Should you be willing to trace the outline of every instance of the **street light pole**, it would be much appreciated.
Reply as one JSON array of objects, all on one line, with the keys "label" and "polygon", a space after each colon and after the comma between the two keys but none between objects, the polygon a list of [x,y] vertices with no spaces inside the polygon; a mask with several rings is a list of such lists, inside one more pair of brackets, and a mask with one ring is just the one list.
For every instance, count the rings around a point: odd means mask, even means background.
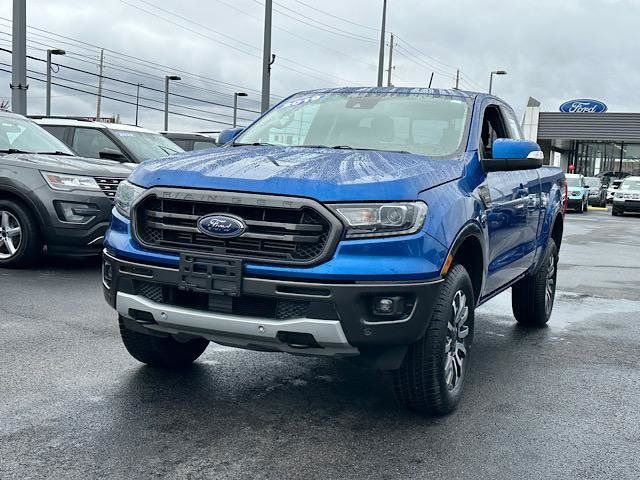
[{"label": "street light pole", "polygon": [[236,92],[234,93],[233,112],[233,128],[236,128],[237,124],[237,121],[238,97],[247,97],[248,95],[247,93],[243,92]]},{"label": "street light pole", "polygon": [[384,66],[385,48],[385,40],[386,18],[387,4],[387,0],[383,0],[383,8],[382,21],[380,42],[379,57],[378,74],[378,78],[377,87],[383,87]]},{"label": "street light pole", "polygon": [[12,46],[12,80],[10,84],[10,88],[12,93],[12,112],[20,114],[27,115],[27,92],[28,86],[27,82],[26,61],[26,0],[13,0]]},{"label": "street light pole", "polygon": [[135,118],[135,126],[138,126],[138,120],[139,106],[139,102],[140,86],[143,84],[139,83],[138,82],[137,87],[136,101]]},{"label": "street light pole", "polygon": [[166,75],[165,78],[165,88],[164,123],[164,130],[168,132],[169,103],[169,84],[171,80],[177,81],[181,80],[181,77],[174,75]]},{"label": "street light pole", "polygon": [[490,75],[489,90],[488,94],[489,93],[490,95],[492,92],[493,76],[496,75],[506,75],[507,73],[506,71],[502,70],[495,70],[497,71],[492,71]]},{"label": "street light pole", "polygon": [[61,49],[47,49],[47,56],[46,67],[47,71],[46,78],[46,116],[51,116],[51,55],[65,55],[65,51]]},{"label": "street light pole", "polygon": [[270,104],[270,72],[273,61],[271,50],[272,13],[272,0],[265,0],[264,38],[263,43],[263,60],[262,73],[261,112],[264,113],[269,110]]}]

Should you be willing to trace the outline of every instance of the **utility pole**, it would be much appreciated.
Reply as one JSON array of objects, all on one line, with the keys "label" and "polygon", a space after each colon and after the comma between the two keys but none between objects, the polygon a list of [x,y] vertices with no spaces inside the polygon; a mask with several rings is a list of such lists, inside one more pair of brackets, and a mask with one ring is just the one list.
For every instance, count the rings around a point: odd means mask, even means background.
[{"label": "utility pole", "polygon": [[264,38],[263,43],[263,57],[261,105],[261,112],[264,113],[270,108],[270,72],[273,61],[271,50],[272,13],[272,0],[265,0]]},{"label": "utility pole", "polygon": [[13,6],[12,43],[12,80],[10,84],[10,88],[12,92],[12,112],[20,114],[27,115],[27,92],[28,86],[26,72],[26,0],[13,0]]},{"label": "utility pole", "polygon": [[97,102],[96,117],[96,121],[99,121],[101,113],[101,97],[102,93],[103,75],[103,67],[104,53],[104,49],[101,49],[100,55],[98,83]]},{"label": "utility pole", "polygon": [[383,84],[384,68],[385,44],[385,36],[386,20],[387,0],[383,0],[383,8],[382,21],[380,43],[379,56],[378,75],[378,79],[377,86],[382,88]]},{"label": "utility pole", "polygon": [[387,85],[388,87],[392,87],[392,79],[393,60],[394,36],[393,33],[391,33],[390,36],[389,54],[388,71],[388,78]]},{"label": "utility pole", "polygon": [[51,55],[64,55],[66,52],[60,49],[47,49],[47,56],[46,67],[47,71],[46,78],[46,116],[51,116]]},{"label": "utility pole", "polygon": [[137,82],[136,106],[135,113],[135,126],[138,126],[138,122],[139,104],[140,87],[142,84]]},{"label": "utility pole", "polygon": [[459,68],[456,72],[456,78],[455,89],[459,89],[459,83],[460,71]]}]

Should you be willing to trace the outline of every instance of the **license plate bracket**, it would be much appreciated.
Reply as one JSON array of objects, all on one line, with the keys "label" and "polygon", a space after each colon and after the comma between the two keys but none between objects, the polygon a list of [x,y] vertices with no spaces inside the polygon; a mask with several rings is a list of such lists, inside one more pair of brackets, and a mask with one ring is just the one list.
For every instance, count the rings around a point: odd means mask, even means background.
[{"label": "license plate bracket", "polygon": [[242,283],[242,260],[238,258],[197,254],[180,254],[179,273],[180,277],[178,286],[179,290],[235,297],[240,296]]}]

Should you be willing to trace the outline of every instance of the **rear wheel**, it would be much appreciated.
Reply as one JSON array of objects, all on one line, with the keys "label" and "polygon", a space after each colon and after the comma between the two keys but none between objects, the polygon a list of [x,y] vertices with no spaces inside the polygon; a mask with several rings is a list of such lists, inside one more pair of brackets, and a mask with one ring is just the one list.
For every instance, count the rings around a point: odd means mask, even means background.
[{"label": "rear wheel", "polygon": [[177,341],[172,336],[160,337],[147,334],[132,330],[126,326],[122,317],[119,317],[119,326],[122,340],[128,352],[136,359],[141,362],[157,368],[174,369],[185,368],[192,364],[204,351],[208,345],[208,341],[204,339],[194,339],[184,342]]},{"label": "rear wheel", "polygon": [[407,408],[433,415],[444,415],[454,411],[460,400],[468,366],[468,357],[473,335],[475,298],[471,280],[465,268],[461,265],[454,265],[446,276],[433,312],[428,329],[423,337],[410,346],[400,368],[393,372],[394,393],[398,402]]},{"label": "rear wheel", "polygon": [[29,210],[21,203],[11,200],[0,200],[0,267],[24,267],[33,264],[42,252],[42,246],[38,224]]},{"label": "rear wheel", "polygon": [[541,327],[547,323],[552,313],[555,297],[557,273],[558,251],[554,240],[550,239],[542,263],[535,274],[522,279],[512,287],[512,309],[517,322],[524,326]]},{"label": "rear wheel", "polygon": [[619,216],[623,214],[623,210],[618,207],[614,206],[612,208],[612,215],[615,216]]}]

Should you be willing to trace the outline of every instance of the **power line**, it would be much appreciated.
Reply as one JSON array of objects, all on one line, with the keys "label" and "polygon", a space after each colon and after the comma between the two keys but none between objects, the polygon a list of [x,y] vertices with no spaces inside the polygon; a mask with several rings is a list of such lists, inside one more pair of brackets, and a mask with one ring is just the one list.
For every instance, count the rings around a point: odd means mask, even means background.
[{"label": "power line", "polygon": [[[151,68],[160,68],[169,71],[179,73],[182,75],[191,77],[207,83],[224,85],[231,88],[259,93],[259,90],[244,86],[211,78],[196,74],[177,68],[154,62],[113,50],[105,47],[104,51],[122,58],[129,62],[148,65]],[[78,44],[86,46],[80,48],[89,49],[85,47],[91,47],[96,54],[102,47],[80,40],[43,29],[38,27],[28,26],[28,29],[54,36],[54,37],[72,41]],[[12,20],[1,16],[0,19],[6,22],[11,26]],[[274,97],[280,99],[285,98],[279,95]]]},{"label": "power line", "polygon": [[352,25],[371,30],[378,33],[380,32],[380,28],[376,27],[367,26],[336,15],[331,13],[324,10],[319,9],[300,0],[293,0],[298,3],[312,10],[343,21]]},{"label": "power line", "polygon": [[[170,114],[214,123],[231,126],[231,123],[186,114],[173,111],[169,111]],[[90,95],[95,96],[95,93],[54,82],[52,82],[52,85],[78,92]],[[134,105],[136,103],[103,95],[103,98],[130,105]],[[139,104],[140,107],[155,111],[164,112],[164,109],[161,109],[147,105]],[[44,83],[46,80],[28,76],[27,78]],[[11,70],[0,68],[1,72],[11,73]]]},{"label": "power line", "polygon": [[[202,33],[156,13],[150,11],[137,5],[130,3],[126,0],[119,0],[120,2],[174,25],[186,30],[191,33],[207,39],[213,42],[218,43],[245,54],[260,59],[260,55],[249,52],[221,40]],[[278,56],[280,61],[324,75],[349,83],[350,81],[338,76],[301,64],[296,61],[285,58],[287,57]],[[187,19],[184,16],[171,12],[168,14],[182,19],[205,30],[210,31],[221,36],[221,33],[192,20]],[[294,72],[324,81],[326,79],[289,67],[285,66],[285,68]],[[223,35],[256,50],[257,52],[261,52],[262,50],[241,40],[236,39],[225,34]],[[155,6],[153,7],[165,12],[169,12],[168,10]],[[143,2],[145,0],[137,0]]]},{"label": "power line", "polygon": [[[175,93],[172,93],[173,96],[211,105],[227,108],[232,108],[231,106],[219,103]],[[97,73],[73,67],[57,62],[56,65],[74,71],[94,76],[99,76]],[[105,75],[102,75],[102,78],[113,81],[132,86],[137,86],[137,83],[128,81]],[[141,88],[160,93],[164,93],[164,90],[142,85]],[[27,54],[27,58],[33,60],[41,62],[45,62],[45,60]],[[238,110],[245,111],[251,113],[261,113],[257,111],[244,108],[238,108]],[[0,48],[0,52],[4,52],[11,53],[11,49]]]}]

